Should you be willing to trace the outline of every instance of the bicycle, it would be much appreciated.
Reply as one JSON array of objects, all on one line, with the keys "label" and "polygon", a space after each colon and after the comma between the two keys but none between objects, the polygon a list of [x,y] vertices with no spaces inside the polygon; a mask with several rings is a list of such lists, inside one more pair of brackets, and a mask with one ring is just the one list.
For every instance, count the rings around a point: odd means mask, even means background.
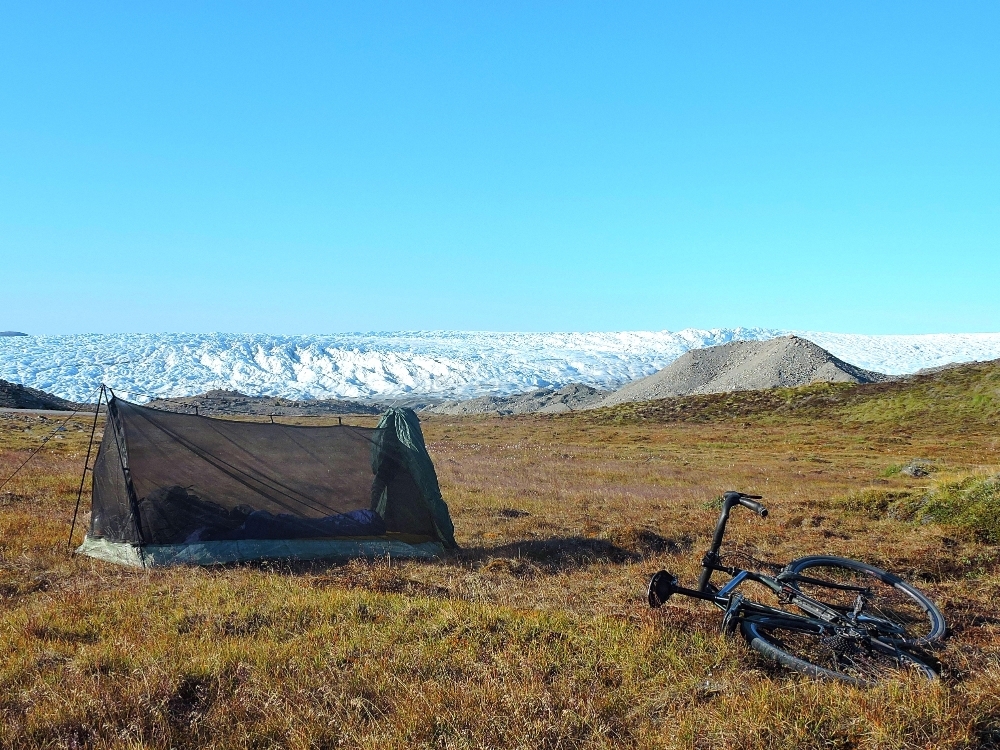
[{"label": "bicycle", "polygon": [[[924,649],[943,638],[946,628],[944,618],[933,602],[920,591],[891,573],[855,560],[822,555],[797,558],[774,576],[725,565],[719,553],[731,510],[739,504],[765,518],[768,514],[759,496],[730,491],[723,495],[722,509],[709,550],[704,556],[697,590],[680,586],[677,578],[663,569],[652,576],[648,589],[648,604],[657,609],[675,594],[711,602],[724,611],[722,630],[728,636],[738,631],[754,650],[786,667],[811,676],[867,686],[898,673],[911,672],[933,681],[939,675]],[[749,581],[761,584],[776,597],[779,607],[752,601],[736,590]],[[731,576],[720,589],[710,582],[716,570]]]}]

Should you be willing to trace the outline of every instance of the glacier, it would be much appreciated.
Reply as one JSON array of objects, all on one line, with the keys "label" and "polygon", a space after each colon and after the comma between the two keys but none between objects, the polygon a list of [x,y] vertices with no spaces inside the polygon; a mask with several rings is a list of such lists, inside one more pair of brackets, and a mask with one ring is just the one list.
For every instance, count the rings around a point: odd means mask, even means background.
[{"label": "glacier", "polygon": [[94,401],[101,382],[110,386],[118,396],[141,403],[157,397],[187,396],[218,388],[295,399],[340,398],[386,402],[404,397],[467,398],[488,394],[503,395],[576,382],[607,390],[655,372],[688,350],[739,340],[762,340],[793,333],[815,342],[843,360],[865,368],[896,375],[950,363],[1000,358],[1000,333],[895,335],[868,335],[748,328],[702,330],[559,333],[475,332],[453,331],[352,333],[323,335],[213,334],[89,334],[0,338],[0,378],[78,401]]}]

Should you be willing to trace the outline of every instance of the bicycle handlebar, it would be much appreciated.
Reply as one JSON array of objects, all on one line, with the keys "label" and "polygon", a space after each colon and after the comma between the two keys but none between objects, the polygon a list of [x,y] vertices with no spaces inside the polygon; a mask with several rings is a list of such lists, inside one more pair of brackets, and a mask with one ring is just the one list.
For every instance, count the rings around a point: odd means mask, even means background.
[{"label": "bicycle handlebar", "polygon": [[756,513],[763,518],[768,516],[768,509],[760,503],[749,497],[745,496],[739,499],[740,505],[749,509]]},{"label": "bicycle handlebar", "polygon": [[737,503],[763,517],[769,515],[766,507],[756,501],[762,499],[762,496],[756,496],[734,491],[725,493],[724,498],[729,506]]}]

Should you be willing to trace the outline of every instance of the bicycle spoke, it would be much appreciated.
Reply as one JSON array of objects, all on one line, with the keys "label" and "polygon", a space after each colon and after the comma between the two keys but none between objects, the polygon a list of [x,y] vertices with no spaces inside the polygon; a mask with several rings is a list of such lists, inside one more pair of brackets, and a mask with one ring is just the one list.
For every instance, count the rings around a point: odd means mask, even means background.
[{"label": "bicycle spoke", "polygon": [[[933,676],[933,672],[913,656],[879,644],[846,628],[837,631],[822,633],[797,627],[792,621],[784,623],[751,623],[751,643],[759,651],[776,658],[789,667],[821,676],[830,677],[866,684],[883,680],[903,671],[917,669],[926,677]],[[760,640],[767,644],[766,651],[760,647]],[[780,654],[772,653],[776,649]]]},{"label": "bicycle spoke", "polygon": [[[847,585],[867,588],[863,596],[862,607],[859,614],[885,621],[902,628],[909,638],[916,639],[924,637],[930,632],[931,626],[925,611],[918,603],[901,591],[872,574],[835,566],[816,565],[804,572],[809,578],[841,585]],[[806,581],[797,581],[792,584],[803,593],[843,612],[853,612],[859,593]]]}]

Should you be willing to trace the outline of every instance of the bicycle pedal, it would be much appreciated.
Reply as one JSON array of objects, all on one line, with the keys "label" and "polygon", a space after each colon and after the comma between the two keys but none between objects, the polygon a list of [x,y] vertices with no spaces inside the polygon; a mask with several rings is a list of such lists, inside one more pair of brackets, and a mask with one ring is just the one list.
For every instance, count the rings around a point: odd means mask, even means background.
[{"label": "bicycle pedal", "polygon": [[677,583],[677,578],[665,570],[661,570],[652,576],[648,588],[647,597],[648,603],[651,608],[658,608],[670,598],[675,591],[675,587]]},{"label": "bicycle pedal", "polygon": [[735,632],[741,619],[744,602],[744,596],[739,593],[735,593],[730,599],[725,615],[724,615],[721,628],[724,635],[730,638]]}]

